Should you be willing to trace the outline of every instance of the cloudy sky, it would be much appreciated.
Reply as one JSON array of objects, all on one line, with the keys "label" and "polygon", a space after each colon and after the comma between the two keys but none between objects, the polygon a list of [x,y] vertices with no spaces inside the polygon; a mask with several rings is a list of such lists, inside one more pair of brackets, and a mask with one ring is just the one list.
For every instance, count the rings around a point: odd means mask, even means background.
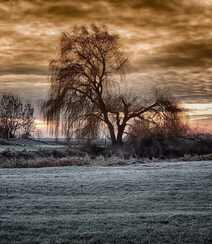
[{"label": "cloudy sky", "polygon": [[14,92],[33,102],[45,98],[48,91],[48,62],[57,54],[61,32],[70,30],[74,25],[86,25],[91,23],[106,24],[111,31],[120,34],[122,45],[130,60],[130,67],[128,71],[127,81],[129,86],[134,87],[139,91],[145,90],[149,87],[164,86],[181,99],[190,110],[190,114],[195,123],[205,128],[212,128],[212,90],[212,0],[76,0],[0,0],[0,92]]}]

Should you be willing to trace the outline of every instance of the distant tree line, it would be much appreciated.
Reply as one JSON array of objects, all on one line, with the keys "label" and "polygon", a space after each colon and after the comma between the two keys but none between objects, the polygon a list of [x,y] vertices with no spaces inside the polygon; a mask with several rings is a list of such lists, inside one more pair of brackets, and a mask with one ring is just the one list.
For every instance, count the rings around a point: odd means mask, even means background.
[{"label": "distant tree line", "polygon": [[23,137],[27,138],[30,137],[34,126],[34,110],[33,106],[29,103],[24,103],[19,96],[10,94],[4,94],[0,96],[0,137],[2,138],[11,139],[9,138]]}]

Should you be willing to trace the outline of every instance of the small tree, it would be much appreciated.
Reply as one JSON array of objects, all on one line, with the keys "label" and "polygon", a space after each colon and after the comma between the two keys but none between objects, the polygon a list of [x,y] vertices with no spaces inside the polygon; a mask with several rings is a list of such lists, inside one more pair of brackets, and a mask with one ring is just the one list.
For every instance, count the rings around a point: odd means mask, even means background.
[{"label": "small tree", "polygon": [[9,94],[5,94],[0,97],[0,136],[7,139],[16,137],[18,132],[20,133],[25,132],[29,134],[32,127],[33,121],[34,123],[33,114],[34,110],[30,104],[23,105],[23,104],[19,96],[17,96]]},{"label": "small tree", "polygon": [[94,137],[98,135],[101,129],[105,127],[108,129],[112,143],[115,144],[122,144],[123,140],[123,136],[132,120],[136,118],[140,120],[144,120],[144,114],[159,111],[163,104],[158,100],[151,101],[147,104],[141,104],[141,100],[135,96],[128,96],[120,92],[120,85],[124,78],[124,71],[127,63],[127,59],[121,49],[118,36],[110,33],[104,28],[99,28],[96,25],[89,28],[82,27],[78,29],[74,29],[72,33],[63,33],[61,41],[59,58],[50,61],[50,76],[51,84],[49,96],[47,100],[42,107],[45,118],[53,133],[57,136],[61,121],[62,123],[63,132],[67,137],[74,133],[83,136],[89,135]]},{"label": "small tree", "polygon": [[[160,94],[160,100],[162,100],[165,108],[161,107],[160,113],[152,113],[147,115],[145,122],[135,119],[131,125],[128,131],[127,141],[129,146],[133,151],[135,155],[143,157],[167,157],[177,155],[180,145],[177,150],[176,145],[180,144],[185,146],[182,137],[186,137],[188,135],[189,129],[186,119],[183,107],[178,103],[176,99],[166,95]],[[185,150],[180,149],[181,152]]]},{"label": "small tree", "polygon": [[175,98],[161,93],[157,95],[160,102],[165,105],[161,107],[160,113],[158,111],[155,113],[153,112],[147,116],[144,122],[137,119],[134,120],[128,132],[128,139],[136,138],[140,140],[143,138],[152,137],[152,136],[173,137],[184,136],[188,134],[189,128],[184,111],[184,109]]},{"label": "small tree", "polygon": [[183,136],[187,134],[189,129],[186,118],[185,114],[185,110],[175,98],[170,96],[167,96],[167,94],[160,94],[160,100],[162,100],[164,105],[162,108],[161,112],[154,118],[155,126],[156,124],[156,129],[160,131],[160,133],[164,136],[172,137]]}]

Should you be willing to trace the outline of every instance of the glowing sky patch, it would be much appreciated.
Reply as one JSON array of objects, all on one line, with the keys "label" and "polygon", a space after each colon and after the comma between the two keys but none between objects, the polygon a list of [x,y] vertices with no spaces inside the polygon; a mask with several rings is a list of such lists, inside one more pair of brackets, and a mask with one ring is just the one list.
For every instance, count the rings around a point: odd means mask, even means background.
[{"label": "glowing sky patch", "polygon": [[184,107],[188,110],[188,114],[189,114],[191,118],[195,119],[195,116],[205,118],[203,119],[207,119],[211,117],[212,117],[212,103],[194,103],[188,104],[188,103],[186,104],[185,102]]}]

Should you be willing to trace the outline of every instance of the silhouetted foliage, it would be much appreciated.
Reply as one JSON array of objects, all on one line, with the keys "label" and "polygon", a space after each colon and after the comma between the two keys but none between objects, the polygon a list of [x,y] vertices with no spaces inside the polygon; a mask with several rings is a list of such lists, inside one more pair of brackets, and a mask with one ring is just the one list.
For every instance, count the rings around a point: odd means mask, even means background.
[{"label": "silhouetted foliage", "polygon": [[5,94],[0,97],[0,137],[9,139],[10,138],[14,138],[19,134],[17,133],[22,134],[26,136],[26,137],[30,136],[31,131],[34,123],[34,119],[33,116],[34,110],[31,104],[23,104],[19,96],[17,96],[9,94]]},{"label": "silhouetted foliage", "polygon": [[[162,96],[163,102],[166,106],[166,110],[161,110],[160,114],[153,115],[151,120],[146,120],[144,124],[137,120],[135,120],[130,129],[128,135],[127,140],[129,144],[133,147],[135,152],[138,156],[147,157],[154,157],[158,158],[163,157],[165,158],[170,157],[178,157],[183,155],[189,153],[189,150],[193,149],[192,143],[191,143],[189,138],[190,134],[190,130],[187,123],[186,117],[184,113],[184,109],[180,105],[174,98]],[[186,142],[189,141],[189,143]]]},{"label": "silhouetted foliage", "polygon": [[177,102],[177,100],[170,96],[165,95],[161,93],[158,96],[158,101],[159,99],[161,104],[165,104],[163,108],[161,105],[161,109],[159,113],[158,112],[149,114],[146,120],[142,121],[137,119],[134,120],[128,132],[128,139],[138,138],[141,139],[145,137],[150,137],[153,135],[164,137],[169,137],[186,136],[189,131],[189,125],[188,127],[186,116],[184,112],[184,108]]},{"label": "silhouetted foliage", "polygon": [[127,63],[127,59],[121,50],[118,36],[113,34],[109,33],[105,27],[101,28],[94,26],[90,28],[83,27],[74,29],[71,33],[64,33],[61,40],[60,50],[60,54],[57,59],[51,61],[50,66],[50,76],[51,84],[49,96],[47,100],[42,107],[44,115],[53,134],[57,135],[61,122],[64,135],[68,137],[72,135],[83,137],[89,137],[93,138],[97,137],[104,128],[108,129],[111,140],[113,144],[122,144],[123,140],[123,135],[127,132],[128,127],[135,118],[141,121],[146,121],[146,114],[156,114],[161,115],[161,111],[164,111],[169,104],[160,97],[156,97],[145,104],[141,104],[140,98],[133,95],[129,96],[120,92],[120,84],[124,79],[124,73]]}]

